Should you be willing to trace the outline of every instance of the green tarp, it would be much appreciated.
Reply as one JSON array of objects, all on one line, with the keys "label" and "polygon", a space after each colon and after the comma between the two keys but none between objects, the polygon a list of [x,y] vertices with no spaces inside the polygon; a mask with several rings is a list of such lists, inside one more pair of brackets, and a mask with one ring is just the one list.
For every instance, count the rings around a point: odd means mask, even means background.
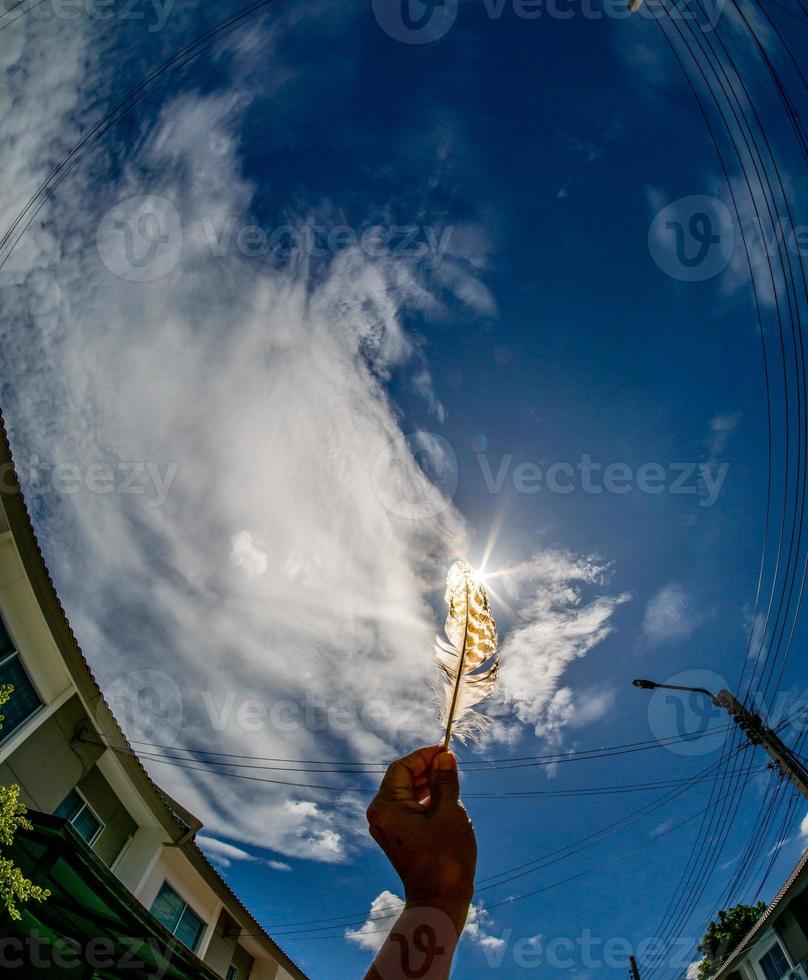
[{"label": "green tarp", "polygon": [[43,903],[30,902],[21,908],[23,918],[17,923],[4,914],[0,934],[0,975],[28,980],[166,980],[221,980],[152,917],[134,898],[64,819],[29,811],[28,818],[34,826],[32,831],[19,831],[10,855],[30,880],[52,891],[51,897]]}]

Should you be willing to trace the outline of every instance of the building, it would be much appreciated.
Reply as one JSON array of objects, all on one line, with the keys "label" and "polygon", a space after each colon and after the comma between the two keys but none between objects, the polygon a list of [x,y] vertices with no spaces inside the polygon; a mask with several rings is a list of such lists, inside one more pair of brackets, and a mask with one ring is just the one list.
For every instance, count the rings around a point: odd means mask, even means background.
[{"label": "building", "polygon": [[10,855],[34,883],[49,888],[52,896],[44,903],[31,902],[21,908],[22,918],[17,924],[6,918],[0,940],[0,974],[11,977],[179,980],[297,980],[305,976],[253,918],[194,842],[201,823],[158,788],[146,773],[108,707],[67,621],[39,548],[16,477],[6,434],[0,419],[0,684],[13,684],[15,692],[3,710],[5,718],[0,736],[0,783],[18,784],[34,830],[18,832]]},{"label": "building", "polygon": [[808,850],[806,850],[789,877],[763,915],[714,975],[713,980],[800,980],[808,980]]}]

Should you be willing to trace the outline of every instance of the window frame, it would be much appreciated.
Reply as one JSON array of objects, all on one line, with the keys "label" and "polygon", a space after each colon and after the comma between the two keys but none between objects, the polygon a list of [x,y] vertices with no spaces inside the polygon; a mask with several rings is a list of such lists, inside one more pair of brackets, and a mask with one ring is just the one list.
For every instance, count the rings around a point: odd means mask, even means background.
[{"label": "window frame", "polygon": [[0,670],[15,657],[39,703],[37,707],[20,721],[15,727],[9,728],[4,721],[0,730],[0,748],[21,731],[27,724],[47,707],[46,703],[38,686],[35,682],[23,659],[16,641],[4,617],[0,614],[0,626],[7,635],[14,649],[4,655],[0,655]]},{"label": "window frame", "polygon": [[786,966],[785,970],[780,972],[776,980],[782,980],[792,968],[789,963],[788,958],[779,941],[775,939],[771,946],[768,947],[762,955],[756,958],[761,971],[763,973],[765,980],[769,980],[768,975],[762,962],[768,957],[772,955],[775,951],[779,954]]},{"label": "window frame", "polygon": [[[175,926],[170,928],[161,922],[164,928],[186,948],[193,954],[198,956],[198,950],[207,931],[209,924],[185,899],[180,891],[166,877],[161,884],[149,908],[150,914],[154,915],[152,910],[155,903],[166,887],[172,891],[183,905],[183,909],[178,918]],[[190,947],[178,936],[176,931],[182,921],[186,911],[189,911],[202,925],[195,947]]]},{"label": "window frame", "polygon": [[228,968],[225,980],[238,980],[238,968],[235,964],[231,963]]},{"label": "window frame", "polygon": [[[73,792],[82,800],[83,805],[72,818],[66,818],[75,831],[88,846],[92,848],[106,828],[106,825],[78,787],[74,786],[64,799],[66,800]],[[76,819],[86,808],[92,815],[99,824],[98,828],[91,839],[87,840],[80,834],[74,823]]]}]

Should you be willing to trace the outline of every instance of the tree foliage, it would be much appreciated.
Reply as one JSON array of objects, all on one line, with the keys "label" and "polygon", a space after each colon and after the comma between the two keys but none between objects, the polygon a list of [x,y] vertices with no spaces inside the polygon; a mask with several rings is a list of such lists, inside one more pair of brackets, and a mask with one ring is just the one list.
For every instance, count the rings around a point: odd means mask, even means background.
[{"label": "tree foliage", "polygon": [[766,910],[766,903],[759,902],[754,905],[739,904],[729,909],[720,911],[717,919],[710,922],[702,940],[697,947],[704,957],[699,964],[697,974],[698,980],[708,980],[720,967]]},{"label": "tree foliage", "polygon": [[[12,861],[4,854],[4,850],[11,847],[18,828],[31,829],[31,825],[25,818],[26,808],[19,800],[19,789],[18,785],[4,786],[0,785],[0,908],[4,907],[13,920],[21,917],[17,903],[24,903],[32,899],[42,901],[49,897],[49,891],[33,884]],[[14,689],[9,685],[2,685],[0,689],[0,708],[7,702]],[[0,729],[4,719],[0,714]]]}]

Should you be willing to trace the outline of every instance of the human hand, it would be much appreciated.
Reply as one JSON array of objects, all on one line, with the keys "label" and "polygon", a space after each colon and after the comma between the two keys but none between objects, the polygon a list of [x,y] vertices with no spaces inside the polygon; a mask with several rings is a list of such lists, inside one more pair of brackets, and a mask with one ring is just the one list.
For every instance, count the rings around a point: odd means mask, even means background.
[{"label": "human hand", "polygon": [[384,851],[402,880],[407,906],[432,906],[440,909],[450,916],[459,934],[464,924],[473,892],[477,853],[476,839],[471,821],[459,798],[459,780],[455,756],[439,745],[421,748],[391,764],[367,813],[371,835]]}]

